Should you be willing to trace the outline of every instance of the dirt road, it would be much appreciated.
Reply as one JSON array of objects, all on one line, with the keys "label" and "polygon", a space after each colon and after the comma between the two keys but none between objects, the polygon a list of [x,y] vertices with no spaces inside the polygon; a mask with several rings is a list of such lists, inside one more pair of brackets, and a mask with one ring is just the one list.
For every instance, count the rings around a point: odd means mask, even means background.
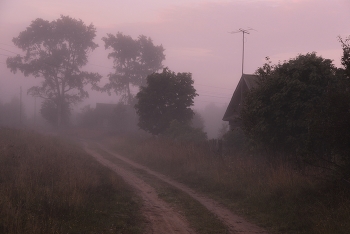
[{"label": "dirt road", "polygon": [[[159,198],[154,188],[149,185],[135,175],[135,173],[119,165],[113,163],[105,159],[98,153],[90,149],[85,144],[85,150],[95,158],[99,162],[115,171],[128,183],[136,190],[143,200],[145,217],[148,217],[150,223],[149,230],[146,230],[146,233],[195,233],[195,231],[190,228],[188,223],[184,217],[174,210],[165,202]],[[102,149],[135,169],[140,169],[153,176],[186,193],[199,202],[215,215],[227,226],[230,233],[267,233],[266,231],[255,225],[248,222],[240,216],[234,214],[229,210],[221,205],[217,202],[193,190],[188,187],[169,178],[146,167],[136,163],[113,152],[104,146],[100,144],[98,146]]]}]

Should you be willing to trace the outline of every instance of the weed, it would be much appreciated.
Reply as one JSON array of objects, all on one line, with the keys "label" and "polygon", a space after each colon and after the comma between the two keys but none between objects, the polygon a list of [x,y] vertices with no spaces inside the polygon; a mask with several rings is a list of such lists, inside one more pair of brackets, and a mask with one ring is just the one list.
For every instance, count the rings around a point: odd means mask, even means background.
[{"label": "weed", "polygon": [[350,201],[346,186],[333,186],[329,182],[320,180],[312,176],[321,173],[317,168],[307,168],[303,170],[295,170],[294,165],[283,160],[272,163],[257,155],[238,155],[220,156],[212,154],[206,147],[182,142],[176,142],[165,139],[152,137],[146,138],[115,137],[105,139],[103,143],[107,144],[117,152],[149,167],[170,176],[199,190],[220,201],[235,212],[240,214],[275,233],[350,233]]},{"label": "weed", "polygon": [[143,219],[139,214],[140,203],[123,180],[114,173],[96,162],[92,157],[77,147],[56,137],[43,136],[34,132],[1,128],[0,133],[0,233],[141,233]]}]

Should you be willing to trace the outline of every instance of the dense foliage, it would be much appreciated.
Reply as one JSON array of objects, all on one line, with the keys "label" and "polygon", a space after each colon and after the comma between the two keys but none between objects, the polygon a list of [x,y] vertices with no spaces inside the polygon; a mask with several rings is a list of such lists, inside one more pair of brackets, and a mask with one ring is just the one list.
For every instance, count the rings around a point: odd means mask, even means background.
[{"label": "dense foliage", "polygon": [[344,70],[346,75],[349,80],[350,76],[350,36],[348,36],[348,37],[344,39],[340,37],[339,36],[339,40],[341,44],[343,51],[343,55],[341,59],[341,62],[344,67]]},{"label": "dense foliage", "polygon": [[60,125],[64,116],[63,105],[80,102],[88,97],[88,93],[85,89],[87,84],[91,84],[95,89],[97,83],[101,78],[100,74],[81,71],[81,68],[87,64],[88,60],[88,53],[94,50],[98,45],[92,41],[96,35],[96,29],[91,23],[88,27],[81,20],[77,20],[67,16],[62,16],[58,19],[50,22],[39,18],[33,21],[30,26],[20,33],[18,37],[13,38],[13,43],[27,54],[23,56],[19,55],[7,58],[7,65],[15,74],[18,70],[26,76],[32,75],[35,77],[40,77],[44,79],[40,86],[33,86],[27,92],[33,96],[40,97],[54,103],[58,111],[57,116],[58,125]]},{"label": "dense foliage", "polygon": [[144,130],[155,135],[164,133],[170,125],[171,121],[176,120],[180,123],[190,124],[190,122],[194,114],[193,110],[190,108],[193,104],[193,100],[197,93],[193,86],[193,81],[190,73],[178,73],[176,74],[165,68],[162,73],[154,73],[147,77],[147,86],[140,87],[140,91],[136,96],[138,102],[135,106],[137,113],[139,116],[139,121],[138,126]]},{"label": "dense foliage", "polygon": [[246,100],[246,104],[242,112],[242,116],[244,127],[250,138],[274,151],[280,150],[296,153],[306,148],[306,141],[310,138],[309,131],[310,126],[313,122],[313,118],[310,118],[316,106],[323,105],[324,98],[327,93],[327,88],[333,85],[336,81],[335,70],[331,60],[320,58],[314,53],[301,55],[284,63],[273,66],[268,65],[258,70],[258,74],[261,77],[259,87],[251,91]]},{"label": "dense foliage", "polygon": [[348,131],[350,127],[350,96],[348,90],[348,81],[345,74],[347,70],[336,68],[329,59],[325,59],[313,53],[308,53],[276,65],[266,64],[256,71],[260,78],[259,86],[248,93],[241,115],[243,122],[243,127],[246,134],[251,143],[260,149],[265,149],[270,154],[281,155],[277,153],[290,155],[301,156],[308,162],[313,164],[328,163],[327,167],[341,171],[341,175],[346,175],[350,160],[348,153],[350,149],[350,135]]},{"label": "dense foliage", "polygon": [[145,85],[147,76],[163,68],[162,62],[165,58],[164,51],[162,45],[158,46],[154,45],[152,39],[142,35],[135,40],[128,36],[119,32],[115,35],[109,34],[101,39],[105,42],[105,49],[112,49],[112,52],[108,54],[108,58],[113,58],[115,72],[108,74],[109,82],[105,87],[108,92],[112,89],[118,94],[122,94],[122,100],[130,105],[133,101],[133,97],[130,91],[130,85],[137,86]]}]

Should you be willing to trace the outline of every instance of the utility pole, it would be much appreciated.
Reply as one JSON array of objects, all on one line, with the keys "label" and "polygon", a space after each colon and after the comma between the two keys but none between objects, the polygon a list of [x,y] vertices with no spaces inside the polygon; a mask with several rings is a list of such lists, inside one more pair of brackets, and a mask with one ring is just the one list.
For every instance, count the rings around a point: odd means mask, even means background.
[{"label": "utility pole", "polygon": [[22,88],[20,85],[20,103],[19,110],[20,108],[19,112],[20,110],[19,116],[20,114],[19,118],[20,116],[20,127],[22,127]]},{"label": "utility pole", "polygon": [[35,96],[34,103],[34,126],[36,129],[36,98]]},{"label": "utility pole", "polygon": [[251,30],[255,30],[251,28],[245,29],[240,28],[239,30],[230,32],[228,33],[234,34],[238,33],[242,33],[243,37],[243,43],[242,58],[242,76],[244,72],[244,46],[245,46],[244,44],[245,34],[250,34],[249,30],[250,31]]}]

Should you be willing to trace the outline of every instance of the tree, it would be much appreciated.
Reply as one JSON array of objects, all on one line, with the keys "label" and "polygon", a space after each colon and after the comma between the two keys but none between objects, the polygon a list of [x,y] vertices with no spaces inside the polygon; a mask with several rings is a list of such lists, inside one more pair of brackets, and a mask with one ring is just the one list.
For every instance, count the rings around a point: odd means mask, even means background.
[{"label": "tree", "polygon": [[346,74],[348,79],[350,79],[350,36],[346,37],[348,38],[343,39],[339,36],[338,38],[343,50],[343,55],[341,59],[341,63],[344,67],[345,74]]},{"label": "tree", "polygon": [[229,130],[229,124],[227,122],[223,122],[221,126],[218,131],[218,139],[224,138],[223,137]]},{"label": "tree", "polygon": [[103,37],[102,39],[105,43],[105,48],[114,50],[108,54],[108,58],[113,58],[115,72],[108,74],[109,82],[104,88],[109,91],[112,89],[118,94],[122,95],[122,100],[126,103],[131,104],[133,101],[133,97],[130,91],[131,85],[136,86],[140,86],[145,85],[146,77],[162,68],[162,62],[165,58],[163,46],[154,46],[152,39],[143,35],[139,36],[137,40],[134,40],[129,36],[124,35],[119,32],[115,36],[111,34],[107,34],[107,37]]},{"label": "tree", "polygon": [[192,74],[188,73],[176,73],[172,72],[166,68],[162,73],[153,73],[147,77],[147,86],[142,86],[136,97],[138,101],[135,108],[139,117],[139,121],[138,126],[144,130],[155,135],[164,133],[169,127],[172,120],[176,120],[180,123],[184,123],[189,124],[194,114],[193,110],[190,108],[193,104],[194,97],[198,95],[193,86]]},{"label": "tree", "polygon": [[97,88],[97,83],[101,78],[100,74],[81,71],[82,67],[88,63],[88,53],[99,46],[92,41],[96,35],[96,28],[91,24],[87,26],[80,20],[74,19],[68,16],[62,16],[54,21],[50,22],[39,18],[33,21],[27,29],[21,32],[18,37],[13,38],[13,43],[27,54],[23,56],[18,55],[7,59],[7,66],[14,74],[19,70],[26,76],[32,75],[37,78],[40,77],[44,79],[40,86],[33,86],[27,92],[33,96],[40,97],[56,105],[58,125],[61,125],[64,113],[62,111],[65,104],[74,104],[79,102],[88,97],[88,93],[85,89],[87,84],[91,84],[93,88]]},{"label": "tree", "polygon": [[[57,106],[55,101],[46,99],[42,103],[41,107],[40,112],[43,118],[49,123],[54,126],[57,126],[58,122],[58,117],[57,112],[58,114]],[[65,102],[61,107],[61,124],[64,126],[68,126],[71,113],[71,111],[69,107],[69,104]]]},{"label": "tree", "polygon": [[205,124],[204,125],[204,120],[202,116],[199,112],[195,110],[194,113],[194,115],[191,121],[191,126],[194,128],[198,128],[204,130]]},{"label": "tree", "polygon": [[313,53],[309,53],[305,55],[300,55],[295,58],[278,65],[271,66],[270,63],[265,64],[263,68],[258,69],[257,73],[260,77],[259,86],[248,93],[241,115],[243,122],[243,127],[247,137],[252,140],[257,144],[273,152],[279,151],[291,154],[307,154],[311,152],[307,150],[310,145],[319,146],[320,141],[316,142],[318,137],[310,134],[316,120],[324,117],[320,111],[326,104],[326,96],[328,92],[337,82],[336,70],[331,60],[322,58]]}]

